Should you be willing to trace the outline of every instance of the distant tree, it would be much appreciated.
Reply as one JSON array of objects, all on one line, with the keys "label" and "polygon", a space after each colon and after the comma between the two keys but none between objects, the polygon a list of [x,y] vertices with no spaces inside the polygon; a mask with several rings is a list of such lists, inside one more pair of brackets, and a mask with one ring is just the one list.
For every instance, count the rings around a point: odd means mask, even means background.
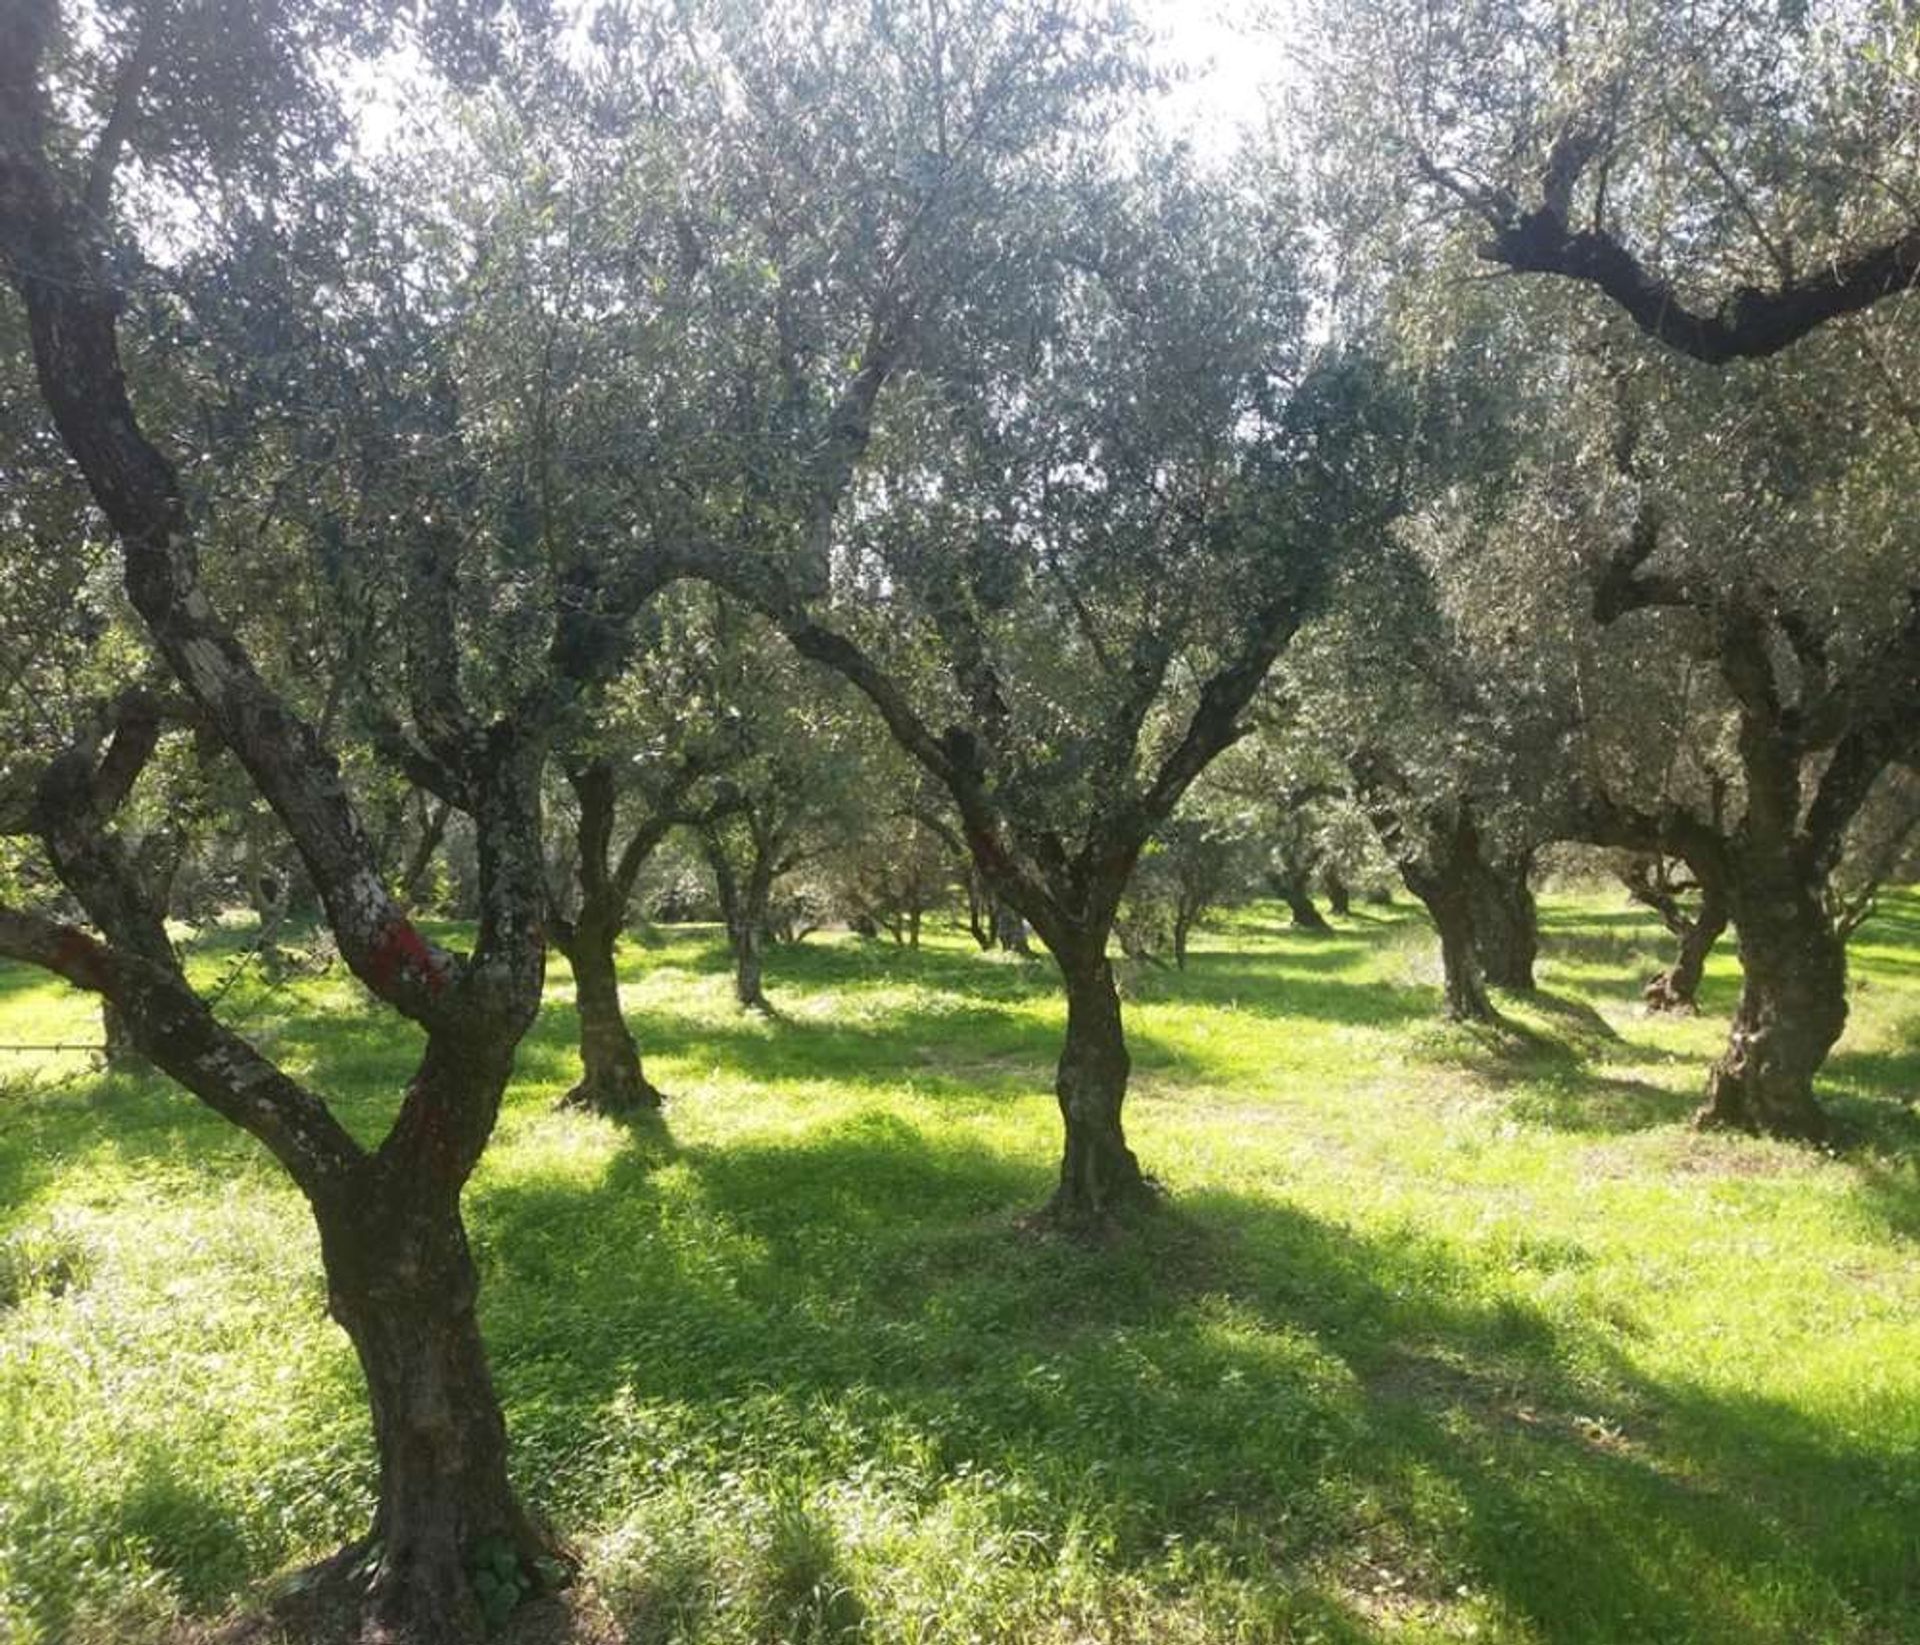
[{"label": "distant tree", "polygon": [[[864,731],[878,732],[876,745],[857,749],[860,787],[870,796],[897,795],[894,803],[867,804],[863,815],[846,817],[838,838],[825,840],[819,866],[825,871],[835,911],[868,934],[884,930],[896,944],[917,950],[926,916],[951,904],[955,885],[966,878],[967,861],[955,818],[945,815],[926,772],[912,764],[868,716],[840,733],[862,741]],[[974,932],[983,950],[994,947],[992,933]]]},{"label": "distant tree", "polygon": [[1289,692],[1308,712],[1295,740],[1344,769],[1353,801],[1371,824],[1385,854],[1432,919],[1441,944],[1444,1009],[1453,1017],[1474,1021],[1494,1015],[1485,985],[1531,991],[1539,942],[1530,878],[1533,855],[1558,827],[1568,775],[1563,749],[1568,705],[1532,675],[1532,652],[1485,642],[1450,575],[1454,530],[1431,502],[1353,558],[1339,598],[1289,662]]},{"label": "distant tree", "polygon": [[713,826],[733,803],[725,773],[748,753],[732,723],[733,713],[712,695],[709,652],[715,641],[697,601],[679,599],[652,614],[650,643],[596,701],[591,719],[574,730],[558,760],[568,788],[568,803],[556,808],[566,841],[548,881],[548,932],[573,974],[583,1074],[563,1102],[615,1117],[659,1108],[665,1099],[644,1074],[640,1054],[620,1004],[616,953],[638,878],[675,828]]},{"label": "distant tree", "polygon": [[[1161,199],[1141,198],[1133,223],[1096,270],[1071,269],[1050,291],[1041,351],[1028,338],[976,339],[961,359],[926,337],[840,534],[836,574],[823,595],[781,569],[710,544],[704,569],[759,603],[803,653],[841,672],[872,700],[904,747],[948,790],[985,883],[1033,926],[1062,970],[1070,1009],[1056,1087],[1067,1135],[1053,1218],[1076,1224],[1152,1198],[1119,1119],[1129,1065],[1106,947],[1139,854],[1205,766],[1243,733],[1242,713],[1310,603],[1329,544],[1376,483],[1368,373],[1344,362],[1282,378],[1297,332],[1284,271],[1237,258],[1246,237],[1213,220],[1217,207],[1175,183]],[[1084,189],[1058,203],[1061,224],[1097,196]]]},{"label": "distant tree", "polygon": [[674,93],[633,154],[632,187],[649,188],[667,156],[677,169],[678,251],[634,270],[636,299],[660,285],[689,317],[685,348],[660,361],[657,425],[698,458],[651,483],[642,464],[632,474],[657,547],[761,609],[805,655],[840,672],[869,697],[901,744],[948,792],[984,881],[1047,942],[1067,982],[1070,1027],[1057,1083],[1068,1138],[1055,1214],[1074,1222],[1153,1197],[1119,1125],[1128,1065],[1106,945],[1135,858],[1209,760],[1240,733],[1239,714],[1298,621],[1346,505],[1375,482],[1368,375],[1335,361],[1309,372],[1288,223],[1235,188],[1199,179],[1172,153],[1115,164],[1140,124],[1129,29],[1118,13],[1042,0],[897,14],[865,32],[843,8],[801,3],[682,48],[669,30]]},{"label": "distant tree", "polygon": [[716,639],[707,657],[706,695],[725,707],[729,753],[721,802],[699,819],[696,833],[713,881],[733,960],[735,998],[742,1008],[772,1013],[763,983],[766,948],[784,922],[793,936],[797,922],[781,918],[776,892],[785,877],[836,847],[844,850],[873,823],[866,751],[842,682],[783,650],[760,618],[711,593]]},{"label": "distant tree", "polygon": [[1158,830],[1142,852],[1115,926],[1124,951],[1133,958],[1157,959],[1163,950],[1170,953],[1176,969],[1186,969],[1189,938],[1210,912],[1247,889],[1251,878],[1250,819],[1217,795],[1190,795],[1183,809]]},{"label": "distant tree", "polygon": [[[1581,510],[1564,490],[1532,519],[1585,520],[1593,613],[1624,653],[1630,628],[1699,648],[1715,686],[1701,713],[1725,716],[1728,811],[1718,823],[1698,803],[1588,778],[1598,788],[1574,825],[1592,841],[1706,862],[1723,875],[1746,977],[1729,1047],[1712,1074],[1700,1122],[1809,1138],[1828,1134],[1812,1081],[1846,1022],[1844,937],[1830,881],[1851,824],[1891,766],[1910,757],[1920,721],[1920,600],[1912,541],[1888,503],[1911,489],[1916,334],[1908,294],[1920,273],[1920,100],[1909,15],[1871,0],[1786,9],[1738,0],[1704,9],[1633,5],[1580,12],[1510,0],[1441,7],[1424,0],[1384,0],[1320,14],[1326,58],[1316,110],[1327,191],[1395,262],[1458,260],[1405,205],[1410,188],[1450,205],[1486,257],[1519,271],[1559,274],[1610,299],[1598,313],[1510,295],[1543,362],[1530,403],[1567,430],[1565,472],[1597,507]],[[1606,395],[1580,392],[1598,359],[1620,413],[1609,420]],[[1429,291],[1429,312],[1459,319],[1461,300]],[[1617,316],[1664,348],[1627,348]],[[1673,368],[1680,357],[1724,368],[1706,380]]]}]

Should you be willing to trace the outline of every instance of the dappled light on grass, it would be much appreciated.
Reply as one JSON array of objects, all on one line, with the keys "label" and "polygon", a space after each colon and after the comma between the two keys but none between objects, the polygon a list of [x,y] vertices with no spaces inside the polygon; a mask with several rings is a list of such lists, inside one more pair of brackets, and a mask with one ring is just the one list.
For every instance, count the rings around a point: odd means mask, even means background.
[{"label": "dappled light on grass", "polygon": [[[1920,1467],[1920,1204],[1911,1157],[1867,1143],[1842,1157],[1686,1128],[1720,1023],[1642,1017],[1632,988],[1569,936],[1641,942],[1642,925],[1568,904],[1550,909],[1540,996],[1499,998],[1503,1024],[1470,1032],[1433,1023],[1438,988],[1404,976],[1423,927],[1403,916],[1352,922],[1317,944],[1253,909],[1202,939],[1187,971],[1128,975],[1138,1074],[1132,1131],[1144,1163],[1172,1186],[1170,1206],[1103,1245],[1034,1236],[1019,1221],[1048,1189],[1057,1130],[1048,1084],[1060,1013],[1047,963],[998,963],[944,937],[917,955],[836,938],[771,953],[775,1023],[737,1012],[708,933],[624,950],[624,1003],[670,1109],[626,1124],[552,1107],[577,1074],[563,978],[523,1052],[499,1136],[468,1194],[482,1309],[527,1491],[587,1555],[582,1637],[689,1641],[1234,1640],[1891,1640],[1910,1630]],[[159,1081],[117,1076],[6,1099],[0,1144],[0,1619],[20,1640],[159,1640],[180,1615],[211,1615],[359,1524],[371,1489],[350,1350],[324,1316],[313,1237],[300,1206],[247,1144]],[[302,1012],[269,1024],[364,1132],[392,1102],[411,1048],[336,976],[301,981]],[[1912,1056],[1920,993],[1884,965],[1901,949],[1871,947],[1833,1090],[1898,1144],[1905,1088],[1879,1082]],[[66,1010],[58,991],[0,988],[0,1014]],[[1717,959],[1707,999],[1725,1000],[1730,961]]]}]

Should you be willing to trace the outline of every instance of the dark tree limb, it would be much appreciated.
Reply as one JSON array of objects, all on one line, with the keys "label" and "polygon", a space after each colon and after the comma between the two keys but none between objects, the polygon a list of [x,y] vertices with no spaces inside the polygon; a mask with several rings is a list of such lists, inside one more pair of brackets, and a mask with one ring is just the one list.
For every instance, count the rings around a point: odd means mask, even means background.
[{"label": "dark tree limb", "polygon": [[1913,288],[1920,279],[1920,224],[1859,253],[1836,259],[1811,277],[1783,281],[1772,290],[1743,284],[1711,311],[1687,308],[1667,281],[1653,274],[1617,237],[1601,229],[1571,230],[1564,212],[1550,205],[1522,212],[1510,198],[1478,193],[1471,200],[1493,231],[1480,248],[1483,257],[1519,272],[1549,273],[1595,287],[1622,309],[1642,331],[1681,353],[1710,364],[1774,355],[1829,321],[1867,309],[1882,300]]}]

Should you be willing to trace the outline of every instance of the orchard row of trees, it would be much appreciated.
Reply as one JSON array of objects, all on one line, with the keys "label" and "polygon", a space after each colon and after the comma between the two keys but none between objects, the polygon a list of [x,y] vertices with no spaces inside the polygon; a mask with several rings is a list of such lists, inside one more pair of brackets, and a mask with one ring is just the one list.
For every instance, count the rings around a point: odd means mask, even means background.
[{"label": "orchard row of trees", "polygon": [[[1607,846],[1687,945],[1659,997],[1689,998],[1702,944],[1732,923],[1746,984],[1702,1117],[1789,1136],[1825,1134],[1813,1080],[1845,1021],[1845,936],[1910,834],[1920,747],[1920,561],[1910,505],[1920,443],[1920,25],[1898,0],[1804,6],[1326,0],[1257,38],[1297,91],[1230,159],[1203,160],[1156,129],[1161,81],[1139,29],[1105,0],[461,5],[305,0],[0,0],[0,474],[1,953],[101,996],[116,1037],[271,1151],[314,1210],[332,1310],[365,1368],[381,1471],[374,1523],[321,1572],[381,1632],[427,1642],[476,1636],[475,1551],[511,1549],[522,1593],[554,1581],[553,1544],[515,1497],[460,1209],[557,947],[572,967],[583,1028],[582,1102],[620,1110],[656,1100],[619,1012],[611,951],[639,874],[667,837],[697,840],[753,1006],[779,879],[838,839],[849,907],[908,921],[959,857],[983,941],[1043,943],[1067,996],[1056,1221],[1081,1225],[1154,1197],[1121,1123],[1129,1067],[1110,947],[1183,941],[1244,845],[1304,920],[1312,876],[1383,855],[1435,918],[1455,1013],[1532,979],[1531,862],[1550,841]],[[345,964],[421,1049],[386,1136],[368,1147],[189,983],[166,923],[198,876],[228,876],[267,921],[310,898]],[[409,917],[458,847],[472,944],[443,948]]]}]

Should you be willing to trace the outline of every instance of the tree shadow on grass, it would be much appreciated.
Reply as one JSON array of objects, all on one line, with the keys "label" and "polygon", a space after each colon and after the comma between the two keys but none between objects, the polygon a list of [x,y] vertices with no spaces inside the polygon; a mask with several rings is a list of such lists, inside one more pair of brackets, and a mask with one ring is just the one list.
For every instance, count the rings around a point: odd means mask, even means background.
[{"label": "tree shadow on grass", "polygon": [[1699,1091],[1675,1091],[1643,1080],[1587,1074],[1573,1082],[1556,1081],[1537,1084],[1516,1094],[1506,1110],[1511,1117],[1525,1125],[1574,1134],[1619,1135],[1687,1123],[1701,1104]]},{"label": "tree shadow on grass", "polygon": [[[1419,1041],[1420,1055],[1431,1061],[1460,1068],[1498,1090],[1523,1085],[1578,1087],[1636,1083],[1610,1080],[1594,1068],[1621,1053],[1625,1043],[1609,1025],[1605,1037],[1593,1033],[1577,1005],[1564,1015],[1543,1004],[1546,995],[1510,995],[1510,1010],[1498,1012],[1491,1022],[1454,1022],[1435,1018]],[[1627,1049],[1636,1063],[1690,1064],[1698,1059],[1678,1050],[1636,1043]],[[1538,1024],[1511,1013],[1515,1008],[1548,1018]]]},{"label": "tree shadow on grass", "polygon": [[1578,1039],[1597,1044],[1616,1046],[1623,1042],[1619,1031],[1597,1008],[1587,1001],[1541,988],[1512,997],[1525,1008],[1557,1020],[1567,1031]]},{"label": "tree shadow on grass", "polygon": [[1389,1027],[1434,1016],[1438,994],[1430,988],[1399,985],[1366,975],[1362,969],[1375,950],[1360,944],[1331,943],[1315,954],[1218,951],[1193,956],[1186,971],[1160,972],[1141,979],[1136,996],[1146,1002],[1191,1003],[1238,1010],[1271,1019],[1302,1018],[1338,1026]]},{"label": "tree shadow on grass", "polygon": [[[526,1476],[564,1516],[627,1500],[674,1470],[765,1468],[819,1477],[915,1459],[923,1494],[963,1476],[998,1480],[1020,1527],[1051,1547],[1090,1524],[1118,1573],[1153,1577],[1174,1538],[1257,1584],[1326,1601],[1350,1638],[1391,1637],[1391,1617],[1368,1619],[1384,1581],[1400,1603],[1448,1608],[1468,1592],[1553,1640],[1815,1638],[1849,1616],[1867,1633],[1910,1621],[1901,1566],[1869,1559],[1912,1537],[1901,1484],[1886,1457],[1793,1411],[1637,1378],[1605,1319],[1550,1319],[1454,1249],[1412,1230],[1364,1235],[1271,1199],[1197,1193],[1101,1249],[1021,1235],[1012,1216],[1045,1192],[1041,1169],[931,1139],[895,1117],[873,1113],[793,1144],[621,1152],[593,1188],[516,1179],[478,1195],[474,1222],[488,1232],[487,1318]],[[1773,1583],[1783,1615],[1757,1627],[1750,1595]],[[1533,1266],[1578,1265],[1582,1253],[1542,1245]]]},{"label": "tree shadow on grass", "polygon": [[1920,1244],[1920,1153],[1905,1159],[1863,1166],[1860,1171],[1861,1203],[1884,1222],[1889,1229],[1903,1240]]}]

